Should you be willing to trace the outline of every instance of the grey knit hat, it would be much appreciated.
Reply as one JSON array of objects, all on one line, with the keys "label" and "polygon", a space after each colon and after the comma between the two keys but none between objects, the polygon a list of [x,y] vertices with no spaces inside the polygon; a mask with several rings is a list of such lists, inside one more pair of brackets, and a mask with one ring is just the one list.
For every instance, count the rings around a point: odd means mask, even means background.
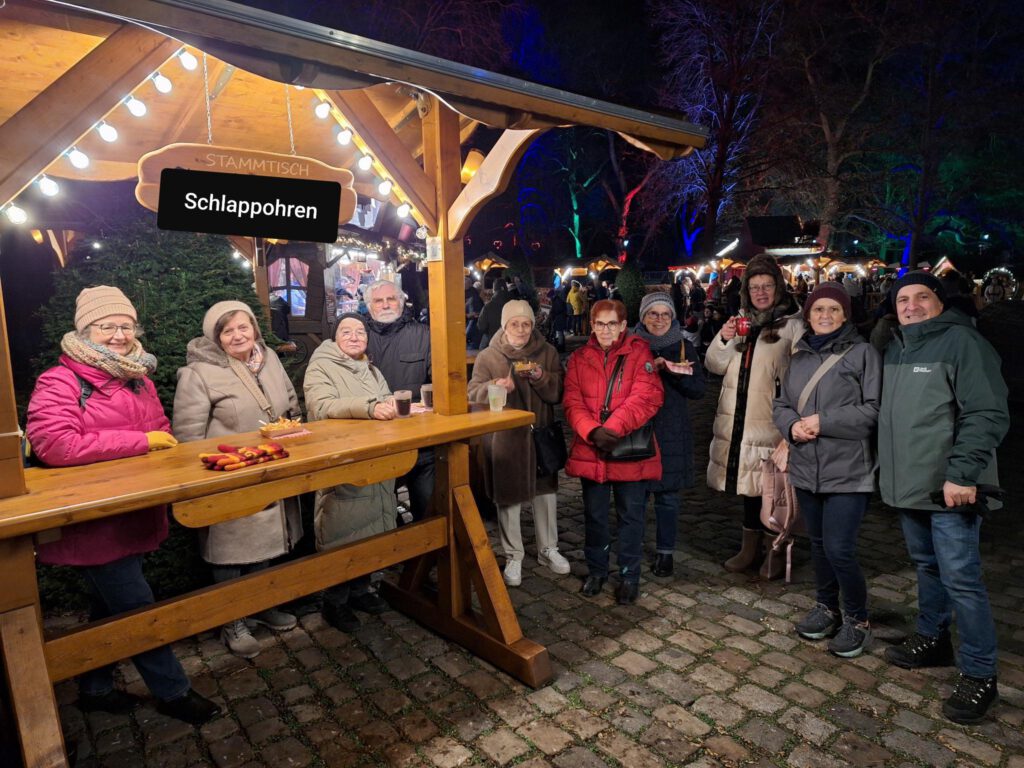
[{"label": "grey knit hat", "polygon": [[662,292],[653,292],[645,295],[641,301],[640,305],[639,314],[641,321],[649,309],[658,304],[662,304],[666,306],[671,314],[672,318],[676,320],[676,312],[673,301],[669,294]]}]

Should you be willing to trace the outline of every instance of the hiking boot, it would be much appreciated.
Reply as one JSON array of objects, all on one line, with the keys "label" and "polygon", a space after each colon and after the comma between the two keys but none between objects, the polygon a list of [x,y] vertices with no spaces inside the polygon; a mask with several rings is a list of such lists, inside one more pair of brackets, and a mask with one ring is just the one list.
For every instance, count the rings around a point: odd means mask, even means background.
[{"label": "hiking boot", "polygon": [[730,572],[742,572],[753,566],[760,556],[763,531],[759,529],[753,529],[743,528],[741,548],[737,554],[724,562],[723,567]]},{"label": "hiking boot", "polygon": [[272,608],[253,615],[245,620],[247,625],[251,628],[255,625],[263,625],[274,631],[287,631],[293,629],[297,624],[297,619],[295,615]]},{"label": "hiking boot", "polygon": [[520,586],[522,579],[522,561],[519,560],[509,559],[506,564],[503,573],[503,577],[504,581],[507,586]]},{"label": "hiking boot", "polygon": [[855,658],[861,654],[871,638],[870,624],[866,620],[862,622],[848,616],[843,619],[842,625],[835,637],[828,642],[828,649],[833,655],[843,658]]},{"label": "hiking boot", "polygon": [[998,699],[997,680],[995,676],[984,678],[973,677],[960,673],[956,681],[952,695],[943,704],[943,714],[951,721],[961,724],[974,724],[981,721],[993,703]]},{"label": "hiking boot", "polygon": [[100,711],[112,714],[126,714],[139,706],[143,700],[139,697],[117,689],[113,689],[105,694],[92,694],[80,693],[77,704],[78,709],[83,712],[91,712]]},{"label": "hiking boot", "polygon": [[202,696],[190,688],[184,696],[170,701],[158,701],[156,709],[162,714],[177,719],[195,726],[201,725],[221,714],[221,709],[216,703]]},{"label": "hiking boot", "polygon": [[548,548],[541,551],[538,555],[538,563],[543,566],[547,566],[554,574],[563,575],[570,573],[571,568],[569,563],[560,553],[557,548]]},{"label": "hiking boot", "polygon": [[322,610],[322,616],[325,622],[331,626],[339,630],[350,634],[358,630],[361,625],[359,619],[351,609],[345,604],[325,603]]},{"label": "hiking boot", "polygon": [[949,631],[944,631],[937,637],[930,637],[917,633],[907,639],[900,645],[887,648],[884,655],[887,661],[902,668],[909,669],[952,666],[955,660]]},{"label": "hiking boot", "polygon": [[259,642],[255,639],[245,621],[240,619],[222,626],[221,639],[233,653],[243,658],[250,659],[258,655],[261,649]]},{"label": "hiking boot", "polygon": [[391,609],[389,605],[376,591],[370,591],[356,595],[351,595],[347,602],[348,607],[372,615],[380,615]]},{"label": "hiking boot", "polygon": [[810,640],[819,640],[835,636],[842,625],[842,620],[837,610],[833,611],[821,603],[817,603],[804,618],[795,624],[794,629],[800,637]]}]

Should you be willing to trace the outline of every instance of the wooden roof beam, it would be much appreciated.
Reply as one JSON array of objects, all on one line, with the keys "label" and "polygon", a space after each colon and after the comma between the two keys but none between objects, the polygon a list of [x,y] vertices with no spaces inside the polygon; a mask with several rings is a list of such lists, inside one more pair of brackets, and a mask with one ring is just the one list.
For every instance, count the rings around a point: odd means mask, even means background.
[{"label": "wooden roof beam", "polygon": [[387,120],[363,91],[358,90],[328,91],[328,95],[376,159],[384,166],[394,183],[405,196],[407,201],[419,214],[425,226],[432,232],[437,232],[438,217],[435,186],[404,145]]},{"label": "wooden roof beam", "polygon": [[167,37],[133,25],[119,28],[0,127],[0,205],[12,199],[121,100],[180,47],[180,43]]}]

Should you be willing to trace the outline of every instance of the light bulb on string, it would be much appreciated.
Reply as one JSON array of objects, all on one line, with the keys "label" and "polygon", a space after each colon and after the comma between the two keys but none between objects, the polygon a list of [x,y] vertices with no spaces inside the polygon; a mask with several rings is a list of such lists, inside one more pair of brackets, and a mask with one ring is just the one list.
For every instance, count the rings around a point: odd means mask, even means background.
[{"label": "light bulb on string", "polygon": [[183,49],[178,55],[179,60],[184,69],[191,71],[195,70],[198,65],[198,59],[186,49]]},{"label": "light bulb on string", "polygon": [[25,210],[16,205],[12,204],[5,211],[7,217],[11,223],[16,225],[23,224],[27,221],[28,216]]},{"label": "light bulb on string", "polygon": [[330,115],[331,109],[330,102],[322,101],[315,106],[314,111],[317,118],[326,119]]},{"label": "light bulb on string", "polygon": [[43,195],[50,197],[56,196],[60,192],[58,183],[45,175],[40,177],[38,183],[40,191]]},{"label": "light bulb on string", "polygon": [[390,195],[393,187],[393,183],[387,179],[383,179],[378,186],[378,191],[382,196],[386,196]]},{"label": "light bulb on string", "polygon": [[143,102],[135,97],[130,95],[125,99],[125,105],[128,110],[134,117],[141,118],[147,113],[147,107]]},{"label": "light bulb on string", "polygon": [[337,135],[337,142],[342,146],[346,146],[351,143],[353,135],[352,131],[346,128],[340,131]]},{"label": "light bulb on string", "polygon": [[171,80],[157,71],[152,77],[156,89],[161,93],[166,94],[171,92],[172,86]]},{"label": "light bulb on string", "polygon": [[396,214],[399,219],[404,219],[408,217],[411,210],[411,206],[407,203],[402,203],[396,210]]},{"label": "light bulb on string", "polygon": [[83,152],[75,147],[72,147],[68,152],[67,156],[71,164],[76,168],[81,170],[87,168],[90,163],[88,156]]},{"label": "light bulb on string", "polygon": [[372,156],[368,154],[365,154],[361,157],[360,157],[357,163],[359,169],[364,171],[368,171],[372,166],[373,160]]},{"label": "light bulb on string", "polygon": [[109,143],[115,142],[118,138],[118,132],[115,127],[104,121],[101,122],[97,128],[97,132],[103,140]]}]

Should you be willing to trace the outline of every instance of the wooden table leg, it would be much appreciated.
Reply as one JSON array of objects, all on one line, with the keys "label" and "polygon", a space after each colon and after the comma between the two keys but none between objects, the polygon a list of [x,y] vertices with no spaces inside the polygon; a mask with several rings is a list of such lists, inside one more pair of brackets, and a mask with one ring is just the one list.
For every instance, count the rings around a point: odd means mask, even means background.
[{"label": "wooden table leg", "polygon": [[5,671],[26,768],[67,768],[65,750],[53,688],[50,682],[43,652],[43,639],[36,609],[30,606],[0,614],[0,648],[3,654]]},{"label": "wooden table leg", "polygon": [[[438,448],[439,456],[435,501],[442,501],[438,508],[447,514],[449,522],[449,548],[438,553],[438,591],[435,597],[415,588],[422,581],[424,562],[407,565],[416,575],[404,575],[398,586],[385,583],[382,587],[392,605],[438,633],[451,639],[511,675],[533,687],[541,687],[553,677],[547,648],[524,638],[468,483],[468,444],[456,443]],[[479,613],[472,608],[471,591],[475,592],[480,608]]]}]

